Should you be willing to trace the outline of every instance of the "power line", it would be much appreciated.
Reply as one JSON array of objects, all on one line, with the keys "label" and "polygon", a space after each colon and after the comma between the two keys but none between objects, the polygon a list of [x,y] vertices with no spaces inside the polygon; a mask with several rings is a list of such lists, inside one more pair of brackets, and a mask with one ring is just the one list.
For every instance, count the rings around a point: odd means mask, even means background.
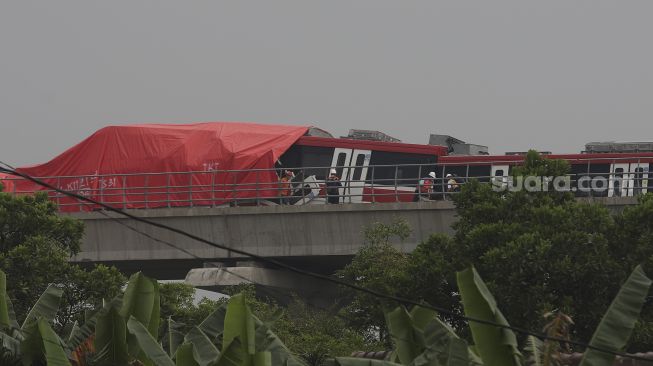
[{"label": "power line", "polygon": [[380,298],[393,301],[398,303],[424,307],[458,319],[464,320],[510,330],[521,334],[534,336],[540,339],[562,342],[613,355],[650,362],[650,359],[627,354],[622,352],[614,351],[591,345],[585,342],[575,341],[557,337],[552,337],[545,334],[532,332],[522,328],[497,323],[483,319],[461,315],[444,308],[392,295],[386,294],[338,279],[298,268],[271,258],[263,257],[259,255],[212,242],[186,231],[140,217],[87,197],[54,186],[39,179],[18,171],[10,165],[0,160],[0,164],[7,166],[9,169],[0,167],[0,171],[21,177],[43,187],[73,198],[102,207],[109,211],[114,212],[130,219],[181,235],[219,249],[229,251],[306,276],[333,283]]}]

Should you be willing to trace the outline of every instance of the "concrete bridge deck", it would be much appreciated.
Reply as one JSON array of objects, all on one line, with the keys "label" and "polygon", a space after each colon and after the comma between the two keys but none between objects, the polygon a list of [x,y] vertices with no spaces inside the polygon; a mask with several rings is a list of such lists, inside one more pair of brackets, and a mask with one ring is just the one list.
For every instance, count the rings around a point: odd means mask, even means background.
[{"label": "concrete bridge deck", "polygon": [[[392,243],[401,250],[409,252],[433,233],[452,233],[451,225],[456,221],[455,210],[452,201],[430,201],[410,203],[396,203],[284,206],[238,207],[215,208],[207,207],[146,209],[129,210],[131,214],[187,231],[222,245],[263,256],[276,258],[294,265],[324,273],[329,273],[345,264],[361,247],[364,241],[362,228],[376,222],[390,223],[399,216],[408,222],[413,232],[405,241]],[[248,260],[227,250],[218,249],[173,233],[108,212],[87,212],[69,214],[84,221],[86,229],[81,251],[72,261],[86,263],[110,263],[127,272],[141,270],[160,279],[181,278],[192,268],[202,267],[205,262],[218,262],[232,265]],[[637,202],[635,197],[593,198],[616,211]],[[167,245],[152,238],[171,243],[182,250]]]}]

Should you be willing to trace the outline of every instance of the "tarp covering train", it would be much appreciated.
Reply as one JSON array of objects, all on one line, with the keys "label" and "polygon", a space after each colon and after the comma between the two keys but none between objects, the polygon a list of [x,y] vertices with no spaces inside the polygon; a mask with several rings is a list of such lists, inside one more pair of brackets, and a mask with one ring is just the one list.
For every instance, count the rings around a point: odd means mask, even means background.
[{"label": "tarp covering train", "polygon": [[[208,122],[204,123],[177,125],[171,124],[147,124],[123,126],[111,126],[100,129],[88,138],[46,163],[17,169],[21,173],[38,177],[57,187],[109,203],[118,203],[125,208],[173,206],[188,206],[189,199],[196,204],[219,204],[231,201],[266,196],[276,197],[277,176],[273,170],[275,163],[286,150],[309,130],[308,126],[267,125],[250,123]],[[45,189],[25,180],[4,180],[5,191],[18,193],[39,191]],[[76,204],[75,200],[59,196],[58,201],[59,205]],[[172,174],[159,172],[200,172],[196,174]],[[228,170],[251,170],[247,172],[215,173]],[[252,169],[271,169],[257,171]]]}]

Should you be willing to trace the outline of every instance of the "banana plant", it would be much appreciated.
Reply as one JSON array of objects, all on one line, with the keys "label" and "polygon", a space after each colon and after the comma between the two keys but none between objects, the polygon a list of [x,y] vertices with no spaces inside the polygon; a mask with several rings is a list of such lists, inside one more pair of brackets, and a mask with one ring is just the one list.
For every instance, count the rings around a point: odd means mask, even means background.
[{"label": "banana plant", "polygon": [[52,329],[51,324],[58,310],[62,294],[61,290],[51,285],[43,293],[28,313],[23,323],[19,326],[14,313],[11,301],[6,292],[6,274],[0,270],[0,337],[2,341],[3,353],[5,358],[11,358],[14,362],[19,360],[25,365],[30,365],[35,362],[45,361],[48,365],[57,366],[71,366],[65,351],[65,343]]},{"label": "banana plant", "polygon": [[450,326],[438,319],[436,312],[421,306],[414,306],[410,312],[403,305],[385,313],[388,326],[389,333],[395,344],[391,359],[387,361],[341,357],[334,360],[335,365],[348,366],[369,365],[388,366],[397,365],[430,366],[449,365],[456,366],[460,365],[469,366],[483,365],[481,360],[467,344],[464,340],[459,338]]},{"label": "banana plant", "polygon": [[[519,350],[516,336],[511,330],[477,322],[470,321],[469,325],[476,350],[486,366],[517,366],[522,365],[522,356]],[[472,267],[457,273],[457,282],[466,316],[508,326],[510,325],[498,308],[496,301],[475,269]]]},{"label": "banana plant", "polygon": [[139,360],[144,366],[155,365],[145,354],[139,346],[138,338],[128,330],[128,322],[132,317],[146,326],[147,332],[156,339],[158,332],[160,312],[160,304],[158,283],[139,272],[132,275],[124,293],[109,301],[105,301],[102,307],[89,318],[84,325],[75,328],[69,337],[68,356],[82,364],[78,349],[92,340],[91,357],[94,365],[125,365],[134,360]]},{"label": "banana plant", "polygon": [[[165,341],[169,342],[167,353],[141,322],[132,317],[127,324],[130,333],[135,336],[141,348],[149,360],[158,366],[270,366],[275,365],[298,366],[306,365],[290,352],[268,326],[255,317],[245,302],[244,296],[240,294],[232,297],[226,306],[219,307],[198,326],[192,328],[183,338],[183,343],[176,329],[177,325],[169,320],[169,327]],[[216,346],[221,336],[221,347]]]},{"label": "banana plant", "polygon": [[[496,301],[475,269],[471,268],[457,273],[457,280],[465,314],[469,317],[506,326],[501,327],[470,321],[469,325],[474,342],[474,346],[469,346],[445,323],[440,321],[434,311],[417,306],[409,312],[402,306],[386,313],[386,322],[395,346],[392,359],[387,361],[344,357],[332,359],[331,364],[337,366],[471,366],[475,365],[498,366],[509,365],[520,366],[526,364],[540,366],[554,366],[559,363],[559,359],[550,354],[555,347],[546,347],[546,343],[534,336],[529,336],[524,349],[529,356],[526,362],[518,348],[516,335],[510,330],[506,328],[509,324],[498,308]],[[590,345],[616,352],[623,350],[632,332],[651,285],[651,280],[647,277],[642,268],[638,265],[624,284],[612,303],[595,332]],[[584,355],[581,365],[611,366],[614,361],[614,355],[594,349],[587,349]],[[566,319],[566,323],[571,323],[571,319]]]},{"label": "banana plant", "polygon": [[[641,266],[637,266],[623,285],[602,319],[594,333],[590,343],[591,346],[606,349],[612,351],[623,351],[631,335],[649,291],[652,281],[646,275]],[[587,366],[591,365],[602,366],[608,366],[613,364],[615,355],[599,351],[595,349],[588,349],[584,354],[580,366]]]}]

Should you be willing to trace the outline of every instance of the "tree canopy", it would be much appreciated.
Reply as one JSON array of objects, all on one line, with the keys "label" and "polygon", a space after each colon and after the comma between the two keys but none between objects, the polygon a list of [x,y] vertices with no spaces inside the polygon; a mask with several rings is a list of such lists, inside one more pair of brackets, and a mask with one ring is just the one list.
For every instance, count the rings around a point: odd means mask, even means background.
[{"label": "tree canopy", "polygon": [[[626,208],[622,213],[612,213],[602,205],[575,199],[571,194],[558,192],[496,191],[488,184],[470,180],[454,198],[458,219],[454,226],[455,234],[451,236],[437,234],[422,243],[411,253],[401,253],[389,246],[364,247],[345,270],[349,279],[387,293],[424,301],[460,313],[459,291],[454,274],[474,264],[501,306],[503,312],[513,325],[537,331],[546,324],[543,314],[557,309],[571,316],[575,323],[571,332],[576,339],[588,340],[627,275],[640,263],[649,269],[653,254],[653,195],[642,196],[638,205]],[[515,169],[514,174],[553,176],[567,173],[568,165],[554,160],[543,159],[531,151],[522,167]],[[648,300],[629,346],[631,350],[649,350],[653,340],[653,308]],[[383,325],[383,318],[355,316],[355,326],[376,328]],[[353,295],[359,311],[351,309],[349,313],[358,314],[369,305],[365,295]],[[445,317],[465,336],[464,323]]]},{"label": "tree canopy", "polygon": [[125,277],[115,268],[102,265],[87,269],[75,264],[69,263],[69,259],[79,252],[84,227],[81,221],[69,217],[56,215],[56,205],[49,200],[45,192],[34,195],[15,196],[0,191],[0,268],[14,280],[9,292],[17,317],[21,319],[50,283],[65,290],[61,310],[58,315],[57,326],[62,329],[76,320],[82,320],[85,310],[91,309],[105,298],[111,298],[117,294],[126,281]]}]

